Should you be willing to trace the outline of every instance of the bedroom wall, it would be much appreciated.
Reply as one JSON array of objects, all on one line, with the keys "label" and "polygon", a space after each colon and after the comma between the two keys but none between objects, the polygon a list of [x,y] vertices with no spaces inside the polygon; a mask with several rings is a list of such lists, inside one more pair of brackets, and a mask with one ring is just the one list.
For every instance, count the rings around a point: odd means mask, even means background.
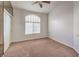
[{"label": "bedroom wall", "polygon": [[[47,14],[40,13],[32,12],[20,9],[18,9],[14,8],[14,14],[12,22],[12,42],[22,41],[27,40],[39,38],[47,37],[47,25],[48,27],[47,22]],[[34,14],[40,17],[41,19],[41,33],[39,34],[25,35],[25,16],[29,15],[30,14]]]},{"label": "bedroom wall", "polygon": [[79,2],[77,1],[76,3],[75,1],[73,5],[74,9],[73,7],[73,12],[74,18],[73,16],[74,22],[74,46],[75,50],[79,53]]},{"label": "bedroom wall", "polygon": [[62,1],[60,2],[54,2],[54,9],[52,9],[50,13],[48,15],[48,24],[49,30],[48,28],[49,32],[49,37],[55,40],[64,44],[68,46],[73,47],[73,2],[71,2],[67,1],[69,2],[64,1],[66,2]]}]

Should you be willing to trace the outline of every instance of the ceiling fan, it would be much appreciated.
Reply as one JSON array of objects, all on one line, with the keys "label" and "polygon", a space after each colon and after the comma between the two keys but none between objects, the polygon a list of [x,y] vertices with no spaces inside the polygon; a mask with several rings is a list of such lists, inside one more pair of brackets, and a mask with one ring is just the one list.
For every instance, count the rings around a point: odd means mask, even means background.
[{"label": "ceiling fan", "polygon": [[42,3],[50,4],[50,1],[36,1],[31,5],[37,4],[37,2],[42,9],[43,5]]}]

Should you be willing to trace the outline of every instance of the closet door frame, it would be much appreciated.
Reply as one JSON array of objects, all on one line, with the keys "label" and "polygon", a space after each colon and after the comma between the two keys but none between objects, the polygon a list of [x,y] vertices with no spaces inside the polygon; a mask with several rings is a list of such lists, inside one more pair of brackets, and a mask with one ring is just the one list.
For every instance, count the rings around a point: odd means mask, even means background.
[{"label": "closet door frame", "polygon": [[[4,54],[10,45],[10,38],[11,38],[11,14],[6,9],[4,9],[4,20],[3,23],[4,25],[3,25],[4,27],[3,28],[4,28]],[[6,17],[8,17],[6,18]],[[7,15],[7,16],[6,15]],[[8,18],[8,19],[7,18]],[[7,31],[8,30],[8,31]],[[7,33],[8,32],[8,33]]]}]

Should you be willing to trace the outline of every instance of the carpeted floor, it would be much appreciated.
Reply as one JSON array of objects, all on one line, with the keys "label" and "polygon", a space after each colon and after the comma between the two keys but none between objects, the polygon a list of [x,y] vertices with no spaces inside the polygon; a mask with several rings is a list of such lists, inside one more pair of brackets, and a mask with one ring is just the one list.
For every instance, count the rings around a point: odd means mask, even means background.
[{"label": "carpeted floor", "polygon": [[73,49],[66,46],[55,41],[48,38],[41,38],[43,39],[39,39],[35,40],[37,39],[23,42],[15,43],[11,45],[4,55],[4,57],[74,57],[78,55]]}]

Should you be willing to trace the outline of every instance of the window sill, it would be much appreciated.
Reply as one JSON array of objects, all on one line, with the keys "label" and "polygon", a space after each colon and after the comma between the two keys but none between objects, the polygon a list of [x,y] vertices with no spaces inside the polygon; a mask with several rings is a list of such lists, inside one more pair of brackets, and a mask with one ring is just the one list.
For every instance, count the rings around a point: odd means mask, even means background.
[{"label": "window sill", "polygon": [[32,34],[24,34],[27,35],[36,35],[41,33],[34,33]]}]

